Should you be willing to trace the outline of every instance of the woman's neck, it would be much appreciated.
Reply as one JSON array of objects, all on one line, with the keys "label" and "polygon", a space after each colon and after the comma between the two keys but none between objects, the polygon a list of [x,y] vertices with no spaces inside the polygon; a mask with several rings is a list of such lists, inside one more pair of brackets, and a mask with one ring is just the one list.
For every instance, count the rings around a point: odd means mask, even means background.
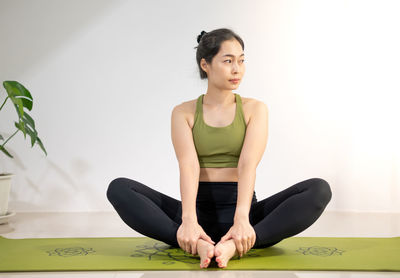
[{"label": "woman's neck", "polygon": [[235,103],[235,96],[233,92],[231,90],[227,91],[217,91],[219,92],[214,91],[210,91],[208,90],[203,99],[203,104],[213,107],[226,107]]}]

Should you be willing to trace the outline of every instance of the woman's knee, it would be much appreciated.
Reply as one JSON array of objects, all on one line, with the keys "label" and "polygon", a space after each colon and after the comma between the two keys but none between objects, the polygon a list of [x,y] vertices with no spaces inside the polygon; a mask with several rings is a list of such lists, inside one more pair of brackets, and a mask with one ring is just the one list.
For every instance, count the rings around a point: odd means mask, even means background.
[{"label": "woman's knee", "polygon": [[309,180],[308,181],[311,187],[312,192],[314,193],[313,197],[319,207],[324,208],[330,201],[332,197],[332,193],[331,188],[328,182],[325,180],[321,178],[313,178]]},{"label": "woman's knee", "polygon": [[121,194],[121,191],[127,186],[128,182],[127,178],[120,177],[111,181],[108,187],[106,194],[107,197],[110,201],[114,199]]}]

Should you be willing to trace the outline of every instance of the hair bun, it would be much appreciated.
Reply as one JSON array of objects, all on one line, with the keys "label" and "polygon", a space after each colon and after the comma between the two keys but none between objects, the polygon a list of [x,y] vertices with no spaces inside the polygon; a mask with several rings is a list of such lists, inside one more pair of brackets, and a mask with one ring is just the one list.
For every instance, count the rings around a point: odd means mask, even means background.
[{"label": "hair bun", "polygon": [[200,43],[201,38],[205,35],[203,34],[207,34],[208,33],[203,30],[197,38],[197,42]]}]

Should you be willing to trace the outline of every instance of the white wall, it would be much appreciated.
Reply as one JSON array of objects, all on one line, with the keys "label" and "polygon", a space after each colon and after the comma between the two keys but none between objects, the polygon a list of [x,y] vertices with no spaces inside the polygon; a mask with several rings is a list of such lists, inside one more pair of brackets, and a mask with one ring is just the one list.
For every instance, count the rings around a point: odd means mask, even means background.
[{"label": "white wall", "polygon": [[[17,176],[13,179],[9,206],[12,211],[95,211],[114,210],[105,195],[109,183],[116,177],[130,177],[179,200],[179,170],[170,136],[170,115],[173,107],[181,102],[196,98],[207,90],[207,82],[199,79],[195,58],[196,37],[200,32],[225,27],[235,30],[245,41],[246,69],[245,78],[236,92],[243,96],[259,99],[267,104],[270,111],[268,145],[257,170],[256,191],[258,199],[262,199],[305,179],[319,176],[330,183],[334,195],[326,210],[400,212],[399,84],[400,42],[398,34],[400,5],[399,1],[280,1],[157,1],[106,1],[0,0],[0,80],[18,80],[29,89],[34,99],[33,110],[29,113],[35,121],[38,132],[48,152],[47,158],[39,147],[30,148],[30,138],[18,133],[6,146],[15,159],[0,154],[0,172],[13,172]],[[9,99],[0,115],[0,133],[7,138],[15,131],[13,122],[18,118]],[[1,86],[0,103],[6,98],[5,90]]]}]

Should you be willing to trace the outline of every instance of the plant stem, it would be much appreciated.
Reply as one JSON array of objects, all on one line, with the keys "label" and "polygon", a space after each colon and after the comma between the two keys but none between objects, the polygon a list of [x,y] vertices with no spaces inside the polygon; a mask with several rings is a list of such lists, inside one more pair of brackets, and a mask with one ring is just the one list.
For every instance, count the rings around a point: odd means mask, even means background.
[{"label": "plant stem", "polygon": [[9,97],[8,95],[0,108],[0,111],[4,105]]},{"label": "plant stem", "polygon": [[16,134],[19,130],[18,128],[15,133],[14,131],[14,134],[13,134],[4,142],[2,146],[3,146]]}]

